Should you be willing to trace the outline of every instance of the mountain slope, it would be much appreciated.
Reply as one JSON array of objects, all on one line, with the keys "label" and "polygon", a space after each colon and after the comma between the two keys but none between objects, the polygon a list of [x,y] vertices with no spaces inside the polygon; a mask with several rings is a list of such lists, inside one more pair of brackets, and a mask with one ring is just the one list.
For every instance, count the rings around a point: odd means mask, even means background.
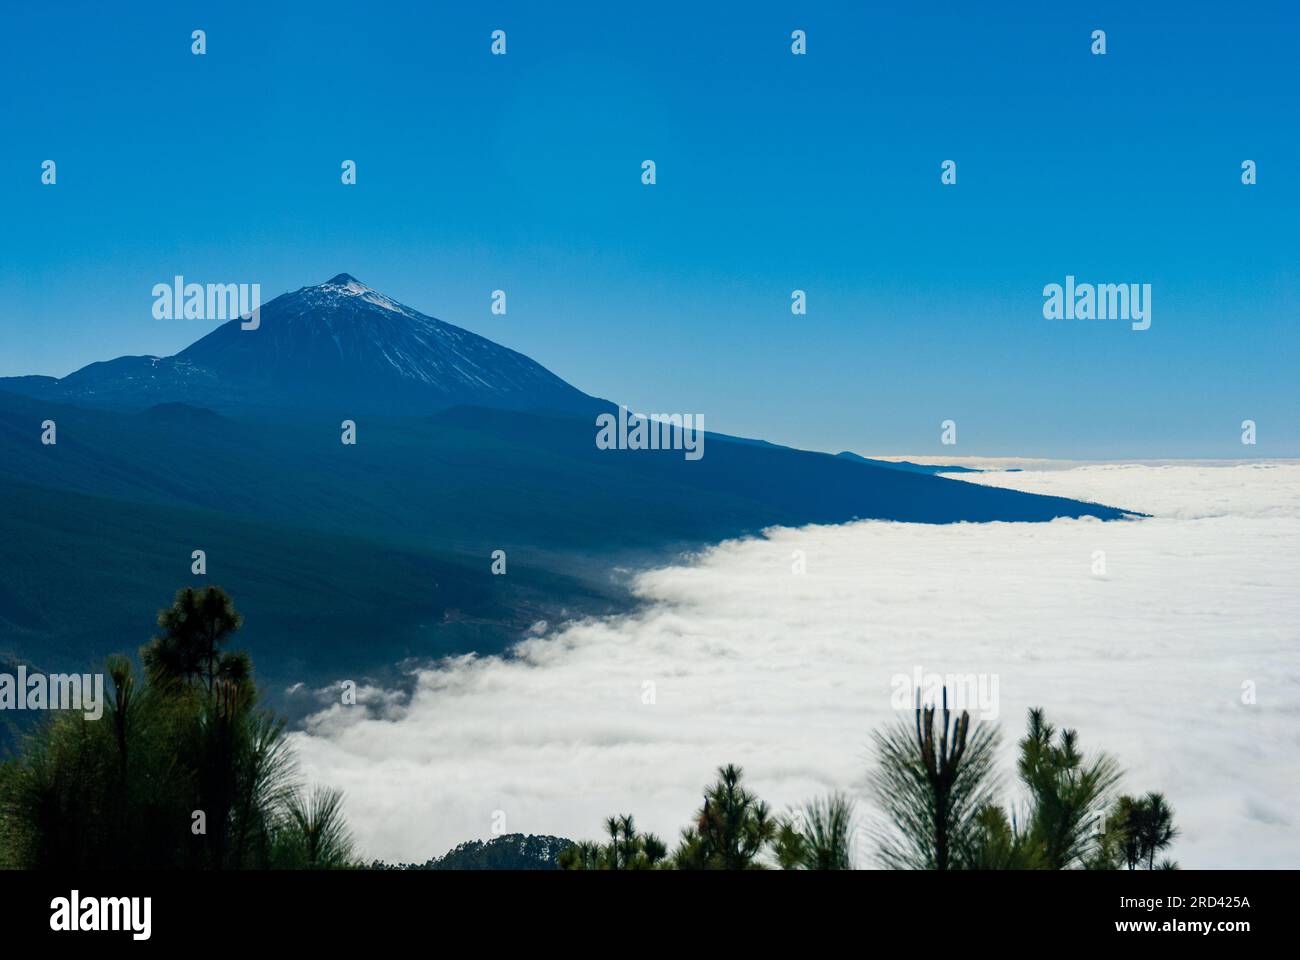
[{"label": "mountain slope", "polygon": [[[320,414],[240,418],[173,405],[136,413],[86,409],[0,394],[0,477],[44,488],[271,518],[361,534],[480,551],[515,546],[544,551],[607,555],[705,543],[781,526],[873,518],[916,522],[1035,521],[1090,515],[1112,520],[1123,514],[1117,509],[902,471],[789,448],[737,443],[706,435],[703,458],[692,462],[675,450],[599,450],[592,420],[460,406],[427,418],[360,417],[355,446],[341,445],[337,420]],[[58,445],[42,446],[39,425],[47,416],[58,421]]]},{"label": "mountain slope", "polygon": [[909,472],[931,475],[950,473],[981,473],[983,470],[956,465],[921,464],[905,460],[876,460],[863,457],[850,451],[843,451],[835,456],[846,460]]},{"label": "mountain slope", "polygon": [[[137,413],[89,409],[0,393],[0,651],[53,669],[87,668],[111,651],[135,649],[149,637],[153,614],[183,584],[210,582],[229,588],[248,619],[240,641],[254,653],[259,672],[282,687],[299,680],[315,683],[382,670],[402,658],[501,650],[537,621],[611,612],[630,602],[618,572],[671,560],[676,553],[773,526],[876,518],[920,522],[1006,520],[1039,521],[1061,516],[1121,517],[1116,509],[847,461],[830,455],[707,438],[704,458],[687,462],[680,451],[598,450],[591,420],[459,406],[430,417],[361,417],[356,446],[340,444],[337,420],[318,415],[239,418],[176,403]],[[190,575],[193,549],[207,550],[209,577]],[[40,444],[41,422],[49,417],[58,423],[58,444]],[[490,561],[495,550],[507,552],[507,576],[493,576]]]},{"label": "mountain slope", "polygon": [[[274,701],[283,706],[283,688],[301,680],[311,686],[374,675],[409,657],[431,659],[470,652],[499,652],[538,620],[558,617],[567,604],[595,614],[626,608],[627,598],[513,558],[509,577],[490,576],[488,555],[466,556],[436,544],[390,541],[259,517],[39,488],[0,480],[0,661],[25,658],[48,670],[97,669],[109,652],[135,653],[155,631],[154,617],[180,586],[216,584],[229,590],[247,620],[235,643],[252,654],[260,677],[270,685]],[[191,553],[198,548],[206,552],[207,576],[193,576]]]},{"label": "mountain slope", "polygon": [[[670,560],[676,553],[772,527],[871,519],[929,523],[1123,517],[1116,508],[977,485],[868,461],[707,434],[701,460],[687,460],[682,450],[600,449],[594,414],[610,409],[519,354],[415,312],[341,274],[328,283],[286,294],[263,307],[258,331],[227,323],[172,358],[125,357],[89,366],[59,381],[31,376],[0,381],[0,651],[54,669],[84,668],[113,650],[134,650],[149,637],[153,613],[187,582],[214,582],[229,588],[249,621],[242,635],[263,674],[279,683],[323,681],[390,667],[398,659],[501,649],[537,621],[605,613],[631,603],[619,572]],[[189,574],[191,550],[208,550],[210,581]],[[508,576],[494,576],[490,560],[497,549],[508,556]],[[340,443],[340,420],[356,421],[356,444]],[[40,442],[45,420],[57,421],[57,444]]]}]

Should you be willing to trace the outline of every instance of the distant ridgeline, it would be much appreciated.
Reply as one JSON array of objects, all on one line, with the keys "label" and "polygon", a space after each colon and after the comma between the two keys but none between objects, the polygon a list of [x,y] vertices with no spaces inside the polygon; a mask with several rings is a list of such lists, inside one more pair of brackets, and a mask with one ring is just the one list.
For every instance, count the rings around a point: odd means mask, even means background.
[{"label": "distant ridgeline", "polygon": [[422,864],[391,864],[375,860],[370,869],[384,870],[558,870],[557,859],[562,852],[574,844],[572,840],[546,835],[528,835],[516,833],[496,837],[490,840],[475,840],[462,843],[440,858],[431,859]]}]

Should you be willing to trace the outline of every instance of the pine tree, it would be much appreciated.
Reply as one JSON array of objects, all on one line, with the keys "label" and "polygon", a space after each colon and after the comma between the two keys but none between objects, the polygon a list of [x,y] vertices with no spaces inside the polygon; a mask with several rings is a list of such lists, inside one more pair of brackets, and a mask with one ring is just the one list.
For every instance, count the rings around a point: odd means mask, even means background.
[{"label": "pine tree", "polygon": [[1086,865],[1096,843],[1096,830],[1102,819],[1109,792],[1119,780],[1120,771],[1115,761],[1103,752],[1089,762],[1080,751],[1077,732],[1070,729],[1058,730],[1047,721],[1041,707],[1029,710],[1027,735],[1019,742],[1021,753],[1018,765],[1021,781],[1029,792],[1031,809],[1028,825],[1028,840],[1045,868],[1057,870]]},{"label": "pine tree", "polygon": [[[1107,831],[1117,852],[1113,867],[1124,866],[1131,870],[1142,868],[1149,870],[1157,869],[1156,855],[1170,846],[1179,833],[1173,822],[1173,813],[1162,794],[1151,792],[1140,798],[1124,795],[1116,800],[1107,818]],[[1159,869],[1177,869],[1176,863],[1166,859],[1159,865]]]},{"label": "pine tree", "polygon": [[950,870],[962,866],[962,857],[976,839],[978,813],[991,803],[994,785],[993,768],[997,739],[995,728],[981,726],[972,730],[969,714],[964,710],[954,724],[943,690],[942,722],[936,736],[934,706],[922,707],[918,701],[912,726],[904,722],[875,736],[878,764],[868,780],[874,798],[889,822],[877,831],[878,857],[887,868]]},{"label": "pine tree", "polygon": [[148,671],[141,681],[126,657],[111,657],[105,667],[111,686],[102,722],[89,722],[79,710],[51,714],[24,740],[16,757],[0,768],[0,864],[14,867],[71,869],[321,867],[338,866],[352,859],[337,794],[298,795],[283,723],[261,707],[247,657],[220,649],[243,622],[229,597],[217,587],[203,591],[181,590],[172,606],[159,612],[160,634],[141,652]]},{"label": "pine tree", "polygon": [[762,868],[759,856],[776,835],[777,825],[767,805],[742,786],[743,770],[733,764],[719,768],[717,782],[705,792],[702,808],[697,812],[694,824],[683,832],[680,844],[673,857],[677,869],[707,869],[740,870]]},{"label": "pine tree", "polygon": [[848,870],[853,868],[851,845],[854,828],[854,803],[844,795],[836,793],[809,802],[779,823],[774,843],[774,852],[778,865],[785,869],[822,870]]}]

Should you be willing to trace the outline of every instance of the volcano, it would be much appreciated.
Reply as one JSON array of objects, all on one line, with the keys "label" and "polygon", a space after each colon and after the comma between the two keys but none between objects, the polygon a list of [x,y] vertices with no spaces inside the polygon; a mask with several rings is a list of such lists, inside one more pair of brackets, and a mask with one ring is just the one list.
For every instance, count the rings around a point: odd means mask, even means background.
[{"label": "volcano", "polygon": [[281,295],[261,307],[259,327],[245,330],[238,319],[228,321],[173,357],[128,356],[89,365],[61,379],[42,377],[0,378],[0,389],[49,400],[129,410],[169,403],[184,403],[220,410],[247,408],[325,409],[359,413],[429,414],[458,405],[547,413],[585,413],[609,406],[583,393],[531,359],[474,333],[417,311],[342,273],[324,283]]}]

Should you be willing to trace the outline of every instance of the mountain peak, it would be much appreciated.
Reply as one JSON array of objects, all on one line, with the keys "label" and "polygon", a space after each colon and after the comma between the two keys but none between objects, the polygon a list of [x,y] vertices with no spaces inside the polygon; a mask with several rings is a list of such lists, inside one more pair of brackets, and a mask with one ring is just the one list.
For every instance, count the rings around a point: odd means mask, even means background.
[{"label": "mountain peak", "polygon": [[386,297],[358,280],[348,273],[340,273],[324,283],[320,284],[316,289],[328,291],[332,293],[340,292],[355,295],[363,295],[372,294],[391,302],[391,298]]},{"label": "mountain peak", "polygon": [[328,301],[337,301],[341,299],[345,302],[361,301],[375,307],[409,317],[414,311],[388,296],[364,284],[348,273],[340,273],[329,280],[316,286],[302,288],[298,293],[314,304],[322,298]]},{"label": "mountain peak", "polygon": [[[125,408],[181,403],[220,411],[245,407],[347,410],[427,414],[463,404],[517,410],[588,412],[596,402],[531,359],[462,328],[427,316],[361,283],[351,273],[339,273],[327,281],[279,296],[260,306],[260,325],[252,330],[235,320],[228,321],[171,358],[125,357],[83,368],[62,380],[27,384],[26,392]],[[7,380],[1,389],[24,386]]]}]

